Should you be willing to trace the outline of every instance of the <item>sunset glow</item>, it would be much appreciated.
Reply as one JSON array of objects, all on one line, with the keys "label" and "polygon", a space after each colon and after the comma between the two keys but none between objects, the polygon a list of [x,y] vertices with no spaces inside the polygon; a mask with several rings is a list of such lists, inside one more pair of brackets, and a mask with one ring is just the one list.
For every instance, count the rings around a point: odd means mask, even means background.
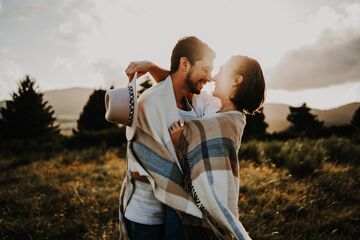
[{"label": "sunset glow", "polygon": [[188,35],[196,35],[211,46],[217,53],[214,71],[232,55],[238,54],[251,56],[259,60],[263,67],[267,82],[267,102],[277,102],[289,104],[298,104],[305,101],[314,107],[322,109],[329,108],[360,100],[360,53],[358,48],[360,41],[360,3],[356,1],[322,1],[318,3],[311,1],[220,1],[214,2],[204,1],[183,1],[179,4],[173,1],[139,1],[133,2],[117,1],[73,0],[51,1],[0,0],[0,99],[8,99],[10,92],[16,89],[16,82],[28,74],[35,78],[42,90],[61,89],[74,87],[107,88],[111,85],[123,86],[128,82],[123,72],[129,62],[135,60],[150,60],[164,67],[169,67],[171,50],[179,38]]}]

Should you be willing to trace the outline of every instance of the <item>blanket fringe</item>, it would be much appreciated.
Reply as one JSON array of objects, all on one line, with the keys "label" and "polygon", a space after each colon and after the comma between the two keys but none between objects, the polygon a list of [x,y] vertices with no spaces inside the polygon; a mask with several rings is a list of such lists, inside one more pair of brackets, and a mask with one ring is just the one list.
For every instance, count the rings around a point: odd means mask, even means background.
[{"label": "blanket fringe", "polygon": [[187,155],[187,151],[188,143],[186,139],[186,135],[183,133],[180,138],[179,143],[177,147],[177,152],[179,159],[180,165],[183,171],[184,181],[184,187],[185,191],[189,193],[194,200],[198,208],[202,211],[206,218],[205,219],[218,239],[226,240],[235,239],[233,235],[229,231],[225,229],[216,222],[211,216],[203,204],[200,200],[193,186],[192,182],[190,165],[189,160]]}]

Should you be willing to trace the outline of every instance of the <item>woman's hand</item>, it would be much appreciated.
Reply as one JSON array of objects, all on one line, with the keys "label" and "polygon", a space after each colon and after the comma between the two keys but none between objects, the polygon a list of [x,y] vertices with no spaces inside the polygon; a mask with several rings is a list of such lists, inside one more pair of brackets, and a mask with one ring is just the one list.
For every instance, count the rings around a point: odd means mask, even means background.
[{"label": "woman's hand", "polygon": [[184,122],[183,120],[179,120],[175,122],[169,127],[169,132],[174,146],[176,149],[179,145],[181,137],[185,130]]},{"label": "woman's hand", "polygon": [[134,62],[130,62],[125,71],[125,72],[129,79],[129,83],[132,80],[135,74],[136,73],[137,73],[137,77],[141,77],[142,76],[148,72],[150,72],[154,65],[152,62],[148,61],[136,61]]}]

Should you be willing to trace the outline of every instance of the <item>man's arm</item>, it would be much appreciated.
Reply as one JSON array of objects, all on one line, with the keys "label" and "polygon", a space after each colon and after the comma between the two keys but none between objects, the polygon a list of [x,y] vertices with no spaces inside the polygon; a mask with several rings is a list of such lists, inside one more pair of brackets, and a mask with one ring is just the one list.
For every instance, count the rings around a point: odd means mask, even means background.
[{"label": "man's arm", "polygon": [[137,71],[138,77],[139,77],[147,73],[148,72],[152,75],[156,82],[158,82],[162,81],[169,75],[170,71],[165,69],[161,68],[155,64],[149,61],[138,61],[134,62],[130,62],[130,63],[126,69],[125,72],[129,79],[130,82],[134,75]]}]

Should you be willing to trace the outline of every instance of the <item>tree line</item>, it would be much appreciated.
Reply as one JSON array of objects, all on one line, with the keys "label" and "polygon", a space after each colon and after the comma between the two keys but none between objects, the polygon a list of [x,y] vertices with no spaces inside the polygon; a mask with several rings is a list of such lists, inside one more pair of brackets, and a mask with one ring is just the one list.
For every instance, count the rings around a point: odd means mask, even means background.
[{"label": "tree line", "polygon": [[[68,147],[78,148],[101,144],[108,146],[119,146],[126,143],[125,132],[125,128],[116,124],[110,123],[105,120],[105,107],[104,102],[105,90],[97,89],[90,95],[88,100],[79,116],[76,129],[73,129],[73,135],[69,137],[61,136],[59,126],[56,122],[55,113],[52,107],[48,102],[44,100],[43,95],[39,90],[34,79],[27,75],[24,79],[20,81],[17,91],[12,93],[12,99],[7,101],[5,105],[0,108],[0,144],[9,141],[15,140],[30,141],[41,140],[47,142],[62,140],[62,144]],[[329,136],[335,134],[349,137],[354,136],[358,140],[360,125],[360,106],[355,112],[349,125],[328,127],[324,127],[324,123],[318,120],[316,115],[311,113],[311,109],[305,103],[299,107],[289,107],[289,113],[286,119],[292,124],[289,128],[282,131],[270,134],[266,131],[268,125],[265,121],[265,116],[262,108],[258,113],[247,117],[247,124],[244,131],[243,140],[259,139],[263,140],[270,139],[285,139],[301,137],[314,138]],[[138,94],[140,95],[143,91],[152,86],[150,78],[148,78],[142,83]]]}]

